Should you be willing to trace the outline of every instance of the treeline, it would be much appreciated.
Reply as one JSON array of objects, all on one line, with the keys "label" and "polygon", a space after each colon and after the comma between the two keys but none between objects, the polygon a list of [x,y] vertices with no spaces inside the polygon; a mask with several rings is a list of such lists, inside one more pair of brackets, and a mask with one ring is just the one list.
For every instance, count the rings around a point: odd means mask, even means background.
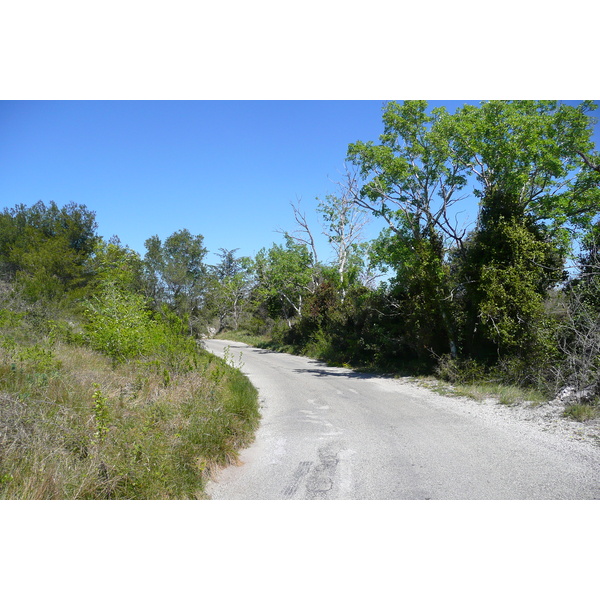
[{"label": "treeline", "polygon": [[[51,302],[76,308],[82,329],[74,333],[109,352],[115,361],[143,353],[147,345],[163,339],[166,325],[193,339],[229,330],[262,338],[262,342],[343,364],[396,371],[410,369],[433,371],[451,380],[490,378],[540,389],[550,394],[567,389],[576,397],[593,401],[600,393],[600,255],[600,157],[592,141],[594,103],[583,102],[576,106],[552,101],[493,101],[461,107],[453,115],[443,108],[430,110],[425,101],[389,102],[384,108],[380,140],[349,144],[346,172],[337,192],[319,201],[318,212],[323,231],[312,231],[305,213],[293,205],[296,229],[253,257],[239,257],[236,249],[224,249],[210,256],[202,237],[183,229],[162,240],[155,236],[146,240],[144,257],[114,239],[106,241],[97,236],[94,215],[82,205],[15,207],[0,214],[0,276],[33,303]],[[381,234],[374,240],[363,239],[367,219],[381,222]],[[318,255],[316,238],[324,234],[334,259],[323,261]],[[471,224],[463,220],[470,206],[478,206]]]},{"label": "treeline", "polygon": [[[598,251],[600,240],[600,157],[591,139],[595,122],[588,113],[596,107],[589,101],[575,106],[547,101],[494,101],[461,108],[451,115],[443,108],[428,111],[427,102],[388,103],[383,110],[383,132],[378,141],[350,143],[346,161],[351,165],[338,197],[325,201],[329,240],[361,258],[345,263],[339,257],[333,269],[317,268],[320,280],[311,291],[290,330],[281,337],[297,349],[332,360],[396,370],[410,364],[418,368],[431,369],[453,381],[487,379],[535,387],[552,396],[559,391],[589,402],[596,402],[600,393],[600,265]],[[374,216],[384,225],[380,235],[361,252],[355,244],[348,244],[357,209]],[[475,198],[479,211],[472,227],[460,221],[465,203]],[[387,271],[387,281],[376,288],[360,284],[371,279],[367,267]],[[343,265],[352,264],[357,271],[344,272]]]},{"label": "treeline", "polygon": [[[405,369],[432,371],[452,381],[491,380],[536,388],[551,397],[560,392],[580,401],[595,403],[600,395],[600,188],[600,156],[592,143],[594,103],[584,102],[576,106],[549,101],[494,101],[464,107],[451,114],[442,108],[429,111],[426,102],[387,103],[383,111],[383,131],[378,142],[357,142],[349,145],[345,178],[339,185],[339,193],[321,200],[318,211],[335,259],[326,265],[318,260],[314,235],[299,207],[293,207],[298,230],[285,234],[285,243],[260,252],[256,258],[254,297],[261,310],[251,311],[256,325],[272,321],[271,336],[281,346],[334,362],[396,371]],[[383,224],[379,238],[366,242],[361,240],[362,227],[369,216]],[[461,219],[470,205],[478,208],[471,225]],[[377,274],[385,273],[384,282],[376,286]]]},{"label": "treeline", "polygon": [[202,238],[182,230],[163,243],[151,237],[145,260],[115,239],[106,242],[98,236],[95,215],[83,205],[71,204],[64,207],[39,202],[30,208],[20,205],[0,213],[0,499],[172,499],[205,497],[204,487],[211,472],[236,460],[240,448],[250,443],[259,420],[257,392],[239,370],[204,351],[191,333],[199,331],[198,312],[208,291],[199,283],[207,274],[202,264]]}]

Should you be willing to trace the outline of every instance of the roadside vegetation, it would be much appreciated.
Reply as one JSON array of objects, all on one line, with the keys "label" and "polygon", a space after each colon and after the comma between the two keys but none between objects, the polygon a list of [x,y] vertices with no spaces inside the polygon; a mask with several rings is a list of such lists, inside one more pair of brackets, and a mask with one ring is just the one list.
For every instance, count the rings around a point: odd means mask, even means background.
[{"label": "roadside vegetation", "polygon": [[[259,420],[257,392],[239,370],[203,350],[194,336],[190,335],[188,322],[168,302],[153,308],[144,289],[144,276],[140,258],[114,240],[108,244],[95,237],[93,216],[83,207],[72,205],[63,210],[38,204],[31,208],[19,207],[0,215],[3,242],[15,227],[15,244],[4,247],[4,274],[0,292],[0,499],[171,499],[204,498],[204,485],[214,469],[236,462],[239,449],[250,443]],[[82,222],[88,225],[69,241],[64,238]],[[79,242],[83,251],[64,252]]]},{"label": "roadside vegetation", "polygon": [[[206,479],[215,468],[235,462],[238,450],[251,442],[259,418],[256,391],[238,370],[200,349],[191,338],[161,327],[155,322],[150,332],[156,338],[144,340],[145,347],[121,346],[117,352],[110,336],[94,321],[75,322],[50,320],[36,312],[36,307],[22,302],[17,307],[15,296],[5,288],[3,300],[12,299],[12,308],[1,310],[0,385],[0,499],[137,499],[202,498]],[[124,322],[125,335],[130,330]]]},{"label": "roadside vegetation", "polygon": [[[242,318],[226,325],[228,335],[262,336],[257,344],[277,350],[303,354],[337,365],[440,379],[473,395],[493,394],[507,405],[519,398],[539,402],[560,396],[565,401],[567,418],[597,418],[600,386],[600,157],[590,137],[596,123],[587,115],[594,105],[587,101],[576,106],[547,101],[494,101],[461,108],[453,115],[442,109],[429,110],[424,100],[401,103],[389,102],[382,111],[382,133],[378,141],[358,141],[348,146],[347,169],[338,185],[339,192],[320,201],[318,211],[323,231],[313,231],[299,204],[292,206],[297,229],[283,233],[284,242],[260,251],[254,261],[254,277]],[[375,240],[365,241],[360,234],[368,218],[381,222],[381,233]],[[321,232],[329,242],[333,259],[325,263],[317,255],[315,239]],[[479,209],[471,223],[461,221],[465,198],[476,199]]]},{"label": "roadside vegetation", "polygon": [[235,462],[238,449],[250,442],[258,419],[255,391],[239,372],[209,355],[190,356],[195,368],[170,372],[163,361],[151,358],[114,365],[110,359],[89,348],[45,340],[40,343],[2,351],[0,418],[2,425],[0,476],[0,499],[175,499],[202,498],[205,483],[212,469]]},{"label": "roadside vegetation", "polygon": [[[94,214],[81,204],[16,206],[0,212],[0,498],[200,498],[210,470],[235,461],[239,448],[250,442],[259,419],[257,393],[233,365],[209,355],[201,349],[202,337],[217,336],[275,350],[303,354],[341,366],[421,377],[428,385],[475,398],[495,395],[504,405],[524,401],[536,404],[560,396],[565,402],[565,417],[582,420],[598,419],[600,393],[600,156],[592,141],[591,101],[574,106],[550,101],[491,101],[449,112],[429,109],[425,101],[389,102],[383,111],[380,140],[349,143],[345,171],[336,193],[319,200],[317,214],[322,231],[314,231],[299,202],[292,206],[295,230],[281,232],[282,240],[248,258],[233,248],[209,254],[202,236],[182,228],[163,240],[155,235],[146,240],[143,257],[116,238],[99,238]],[[461,220],[465,198],[476,199],[479,212],[470,224]],[[382,225],[377,239],[365,240],[363,234],[368,219]],[[317,255],[317,235],[323,235],[332,253],[326,261]]]}]

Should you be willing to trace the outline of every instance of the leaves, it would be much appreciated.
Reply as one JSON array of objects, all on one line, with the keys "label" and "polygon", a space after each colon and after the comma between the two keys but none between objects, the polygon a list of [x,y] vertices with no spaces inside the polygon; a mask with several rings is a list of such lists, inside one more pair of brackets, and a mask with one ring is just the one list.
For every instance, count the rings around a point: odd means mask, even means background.
[{"label": "leaves", "polygon": [[19,204],[12,209],[5,209],[0,215],[0,272],[6,277],[16,279],[28,298],[35,301],[41,298],[50,298],[59,299],[67,292],[84,286],[89,277],[86,267],[86,263],[97,241],[95,215],[84,206],[71,203],[60,209],[53,201],[48,207],[41,201],[29,208]]},{"label": "leaves", "polygon": [[143,296],[119,289],[113,285],[108,284],[98,296],[87,303],[85,312],[86,320],[84,327],[89,342],[93,348],[109,356],[117,362],[130,358],[143,355],[150,351],[157,325],[152,319],[146,301]]},{"label": "leaves", "polygon": [[185,228],[170,235],[163,244],[157,235],[146,240],[145,245],[147,251],[144,260],[149,294],[154,301],[154,307],[158,308],[164,303],[175,311],[179,316],[187,318],[190,332],[194,330],[194,322],[195,316],[205,302],[208,289],[207,280],[207,267],[204,262],[207,251],[203,243],[203,235],[193,235]]},{"label": "leaves", "polygon": [[253,281],[253,261],[247,257],[235,258],[236,249],[228,250],[222,248],[218,254],[221,258],[220,262],[211,268],[212,277],[209,303],[219,318],[219,331],[227,325],[231,325],[237,331],[242,312],[249,301],[250,292]]}]

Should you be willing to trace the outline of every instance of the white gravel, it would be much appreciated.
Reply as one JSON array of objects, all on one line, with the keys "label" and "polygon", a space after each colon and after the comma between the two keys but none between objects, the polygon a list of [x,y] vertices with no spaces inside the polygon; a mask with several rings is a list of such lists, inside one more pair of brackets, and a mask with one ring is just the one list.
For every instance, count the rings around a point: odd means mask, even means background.
[{"label": "white gravel", "polygon": [[[434,392],[427,383],[423,384],[407,378],[405,384],[424,390],[429,399],[432,393],[438,396],[446,408],[452,406],[456,412],[465,411],[469,414],[477,415],[486,420],[492,420],[510,427],[522,426],[550,434],[567,443],[574,443],[598,451],[600,447],[600,419],[579,422],[562,416],[568,404],[559,400],[535,405],[523,401],[508,405],[500,403],[497,397],[485,397],[482,401],[463,396],[444,396],[443,393]],[[446,387],[452,390],[452,386],[446,384]]]}]

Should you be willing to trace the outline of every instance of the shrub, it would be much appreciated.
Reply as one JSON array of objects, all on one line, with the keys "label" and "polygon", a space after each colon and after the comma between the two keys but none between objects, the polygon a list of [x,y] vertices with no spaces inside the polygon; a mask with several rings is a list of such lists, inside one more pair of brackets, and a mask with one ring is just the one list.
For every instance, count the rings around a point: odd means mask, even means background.
[{"label": "shrub", "polygon": [[474,383],[486,379],[486,370],[484,366],[473,359],[462,359],[454,358],[449,355],[444,355],[439,359],[435,370],[438,377],[451,383],[461,383],[459,384]]},{"label": "shrub", "polygon": [[145,299],[139,295],[121,290],[113,286],[105,286],[103,292],[96,298],[88,303],[85,311],[86,321],[84,328],[88,341],[93,348],[107,355],[117,362],[130,358],[147,354],[151,349],[153,338],[158,333],[155,322],[151,318],[151,312],[147,309]]}]

